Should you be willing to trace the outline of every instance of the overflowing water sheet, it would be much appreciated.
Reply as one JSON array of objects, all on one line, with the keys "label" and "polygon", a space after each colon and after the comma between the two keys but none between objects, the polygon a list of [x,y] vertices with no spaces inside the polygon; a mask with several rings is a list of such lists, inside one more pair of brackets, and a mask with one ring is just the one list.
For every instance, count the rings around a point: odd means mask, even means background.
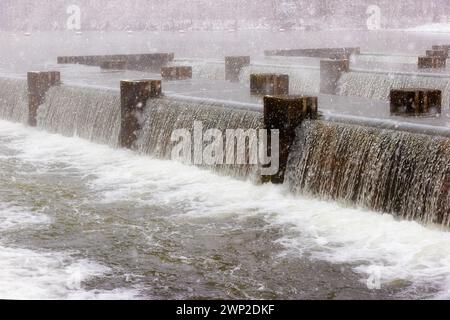
[{"label": "overflowing water sheet", "polygon": [[4,78],[0,78],[0,119],[6,119],[12,121],[26,123],[28,119],[28,102],[27,83],[24,79]]},{"label": "overflowing water sheet", "polygon": [[396,88],[424,88],[437,89],[442,91],[442,105],[443,109],[450,108],[450,77],[415,74],[410,74],[375,72],[351,71],[343,74],[339,81],[338,90],[338,95],[363,97],[372,99],[388,101],[391,89]]},{"label": "overflowing water sheet", "polygon": [[107,144],[113,146],[117,146],[120,127],[120,94],[113,90],[64,86],[57,86],[50,89],[46,97],[45,103],[38,108],[38,126],[51,132],[59,133],[70,136],[75,135],[88,140]]},{"label": "overflowing water sheet", "polygon": [[[171,152],[177,140],[173,140],[172,133],[178,129],[186,129],[193,132],[195,122],[201,123],[202,130],[215,129],[219,130],[224,133],[229,129],[257,130],[263,127],[262,113],[254,111],[240,110],[222,106],[213,103],[209,101],[193,101],[178,99],[172,99],[165,98],[161,99],[152,99],[147,102],[141,131],[138,138],[137,150],[142,153],[152,155],[161,159],[171,159]],[[205,166],[212,170],[230,176],[257,179],[258,166],[252,164],[232,165],[221,165]]]},{"label": "overflowing water sheet", "polygon": [[287,172],[288,181],[294,193],[307,193],[320,196],[326,199],[340,200],[383,212],[390,213],[406,219],[412,219],[430,224],[434,223],[449,226],[450,219],[450,139],[389,130],[384,130],[352,125],[313,121],[305,123],[298,129]]}]

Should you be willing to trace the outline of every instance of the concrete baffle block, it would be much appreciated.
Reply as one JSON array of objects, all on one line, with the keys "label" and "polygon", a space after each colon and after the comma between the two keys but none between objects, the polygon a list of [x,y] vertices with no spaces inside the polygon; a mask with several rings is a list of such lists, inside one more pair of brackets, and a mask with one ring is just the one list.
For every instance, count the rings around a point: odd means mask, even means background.
[{"label": "concrete baffle block", "polygon": [[58,58],[57,56],[57,63],[60,64],[68,64],[69,62],[70,57],[63,56],[59,56]]},{"label": "concrete baffle block", "polygon": [[337,94],[338,83],[340,78],[345,72],[349,72],[349,68],[350,64],[348,59],[325,59],[320,61],[320,93],[333,95]]},{"label": "concrete baffle block", "polygon": [[[296,128],[306,119],[317,119],[318,115],[318,98],[313,96],[283,95],[277,96],[264,96],[264,127],[268,130],[279,130],[279,170],[275,175],[269,176],[263,176],[262,180],[264,184],[270,182],[277,184],[283,183],[290,150],[295,138]],[[271,135],[268,133],[268,155],[273,156],[271,153]]]},{"label": "concrete baffle block", "polygon": [[120,147],[131,149],[134,145],[137,139],[138,132],[141,128],[140,119],[142,119],[143,113],[148,100],[152,98],[159,98],[162,94],[161,80],[124,80],[120,82],[121,108],[121,124],[119,138]]},{"label": "concrete baffle block", "polygon": [[161,72],[161,68],[165,66],[174,59],[174,53],[153,53],[151,54],[134,54],[125,56],[125,60],[127,61],[127,65],[128,69],[133,70],[146,70],[159,73]]},{"label": "concrete baffle block", "polygon": [[249,66],[250,64],[250,56],[227,56],[229,57],[225,57],[225,79],[228,81],[235,82],[239,82],[239,80],[240,74],[243,68]]},{"label": "concrete baffle block", "polygon": [[54,86],[60,85],[61,81],[60,72],[54,71],[48,71],[44,72],[27,72],[28,96],[28,125],[33,126],[37,126],[37,115],[39,106],[43,104],[45,100],[45,97],[49,89]]},{"label": "concrete baffle block", "polygon": [[100,68],[104,70],[125,70],[126,68],[126,61],[122,60],[105,60],[100,63]]},{"label": "concrete baffle block", "polygon": [[445,51],[447,58],[450,56],[450,45],[433,45],[432,48],[434,50],[441,50]]},{"label": "concrete baffle block", "polygon": [[420,56],[418,59],[418,67],[419,69],[436,68],[445,68],[446,66],[446,58],[438,56]]},{"label": "concrete baffle block", "polygon": [[427,50],[426,52],[426,56],[431,57],[440,57],[444,59],[447,59],[448,57],[448,52],[445,50]]},{"label": "concrete baffle block", "polygon": [[250,74],[250,93],[253,95],[285,95],[289,94],[289,76],[286,74]]},{"label": "concrete baffle block", "polygon": [[181,80],[192,79],[192,67],[190,66],[175,66],[171,67],[162,67],[161,70],[161,75],[164,81],[165,80]]},{"label": "concrete baffle block", "polygon": [[441,113],[442,95],[440,90],[420,88],[412,88],[410,89],[392,89],[390,93],[390,112],[394,115],[417,115],[433,113]]}]

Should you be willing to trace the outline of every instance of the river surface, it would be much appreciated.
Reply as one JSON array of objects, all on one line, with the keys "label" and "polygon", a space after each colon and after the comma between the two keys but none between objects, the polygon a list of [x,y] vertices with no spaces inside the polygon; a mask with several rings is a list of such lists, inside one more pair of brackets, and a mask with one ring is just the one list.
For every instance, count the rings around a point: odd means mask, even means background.
[{"label": "river surface", "polygon": [[392,216],[288,194],[284,186],[258,186],[169,161],[162,161],[82,140],[52,134],[0,120],[0,298],[89,299],[197,299],[201,298],[302,299],[449,298],[450,268],[450,233],[432,226],[426,227],[414,222],[396,221]]}]

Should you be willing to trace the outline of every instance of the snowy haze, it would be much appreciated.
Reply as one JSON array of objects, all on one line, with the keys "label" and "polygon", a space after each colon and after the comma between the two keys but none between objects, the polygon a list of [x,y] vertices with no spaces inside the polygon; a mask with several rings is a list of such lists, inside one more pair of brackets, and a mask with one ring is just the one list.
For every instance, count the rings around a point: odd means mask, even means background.
[{"label": "snowy haze", "polygon": [[403,28],[439,22],[450,22],[450,0],[403,0],[399,1],[383,0],[240,0],[119,0],[44,0],[40,1],[24,0],[0,0],[0,28],[4,30],[64,30],[68,19],[67,8],[73,4],[81,9],[81,30],[223,30],[236,29],[268,29],[276,27],[303,28],[307,26],[320,29],[335,28],[365,28],[369,17],[368,8],[373,5],[380,7],[380,20],[382,28]]}]

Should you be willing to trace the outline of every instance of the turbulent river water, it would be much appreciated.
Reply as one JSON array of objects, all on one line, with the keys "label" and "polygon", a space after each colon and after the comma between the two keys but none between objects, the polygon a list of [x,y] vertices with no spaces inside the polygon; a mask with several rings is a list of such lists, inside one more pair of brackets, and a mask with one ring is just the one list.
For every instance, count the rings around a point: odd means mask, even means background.
[{"label": "turbulent river water", "polygon": [[211,172],[169,161],[158,160],[76,138],[64,137],[1,120],[0,128],[0,298],[111,298],[152,299],[175,298],[324,298],[423,298],[450,297],[450,234],[431,226],[425,227],[415,222],[397,221],[391,216],[289,194],[284,186],[257,186],[252,183],[215,175]]}]

